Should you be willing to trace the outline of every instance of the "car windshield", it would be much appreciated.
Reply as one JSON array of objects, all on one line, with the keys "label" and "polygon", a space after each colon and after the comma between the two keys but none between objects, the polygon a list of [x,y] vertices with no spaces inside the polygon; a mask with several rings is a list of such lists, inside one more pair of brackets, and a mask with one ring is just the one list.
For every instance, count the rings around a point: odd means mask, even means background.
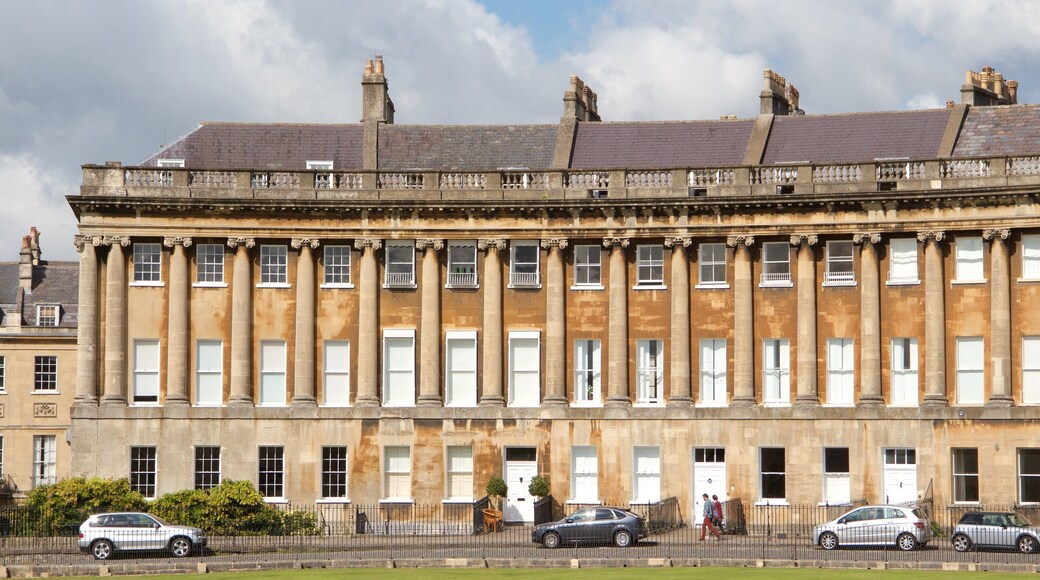
[{"label": "car windshield", "polygon": [[1008,517],[1012,526],[1021,527],[1027,527],[1032,525],[1030,521],[1025,517],[1017,513],[1013,513],[1008,515]]}]

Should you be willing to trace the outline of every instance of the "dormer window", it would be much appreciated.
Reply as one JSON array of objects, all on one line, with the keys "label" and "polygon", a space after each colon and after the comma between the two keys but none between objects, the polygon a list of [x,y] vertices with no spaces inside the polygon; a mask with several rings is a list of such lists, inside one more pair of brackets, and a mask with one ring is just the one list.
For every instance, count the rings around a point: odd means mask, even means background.
[{"label": "dormer window", "polygon": [[321,161],[308,160],[306,163],[306,170],[323,171],[329,171],[333,170],[334,166],[334,162],[330,160],[319,160]]},{"label": "dormer window", "polygon": [[41,304],[37,306],[37,326],[55,327],[59,325],[60,321],[61,308],[60,305],[54,304]]},{"label": "dormer window", "polygon": [[185,159],[158,159],[158,167],[165,168],[185,168]]}]

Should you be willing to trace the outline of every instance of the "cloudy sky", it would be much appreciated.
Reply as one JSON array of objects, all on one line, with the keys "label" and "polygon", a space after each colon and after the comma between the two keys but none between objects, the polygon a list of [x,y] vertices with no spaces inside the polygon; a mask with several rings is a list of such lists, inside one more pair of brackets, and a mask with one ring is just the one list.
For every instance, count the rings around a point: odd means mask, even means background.
[{"label": "cloudy sky", "polygon": [[1040,103],[1040,2],[1005,0],[711,0],[568,0],[308,0],[3,0],[0,4],[0,261],[16,261],[21,238],[33,224],[43,232],[41,242],[46,260],[76,259],[71,239],[77,227],[64,196],[78,192],[82,165],[114,160],[132,165],[202,121],[355,123],[361,118],[360,78],[366,58],[383,53],[398,124],[557,122],[569,76],[578,73],[598,94],[603,120],[708,119],[730,114],[748,117],[757,114],[762,68],[773,68],[800,89],[802,109],[814,113],[940,107],[958,97],[965,70],[990,65],[1020,83],[1019,102]]}]

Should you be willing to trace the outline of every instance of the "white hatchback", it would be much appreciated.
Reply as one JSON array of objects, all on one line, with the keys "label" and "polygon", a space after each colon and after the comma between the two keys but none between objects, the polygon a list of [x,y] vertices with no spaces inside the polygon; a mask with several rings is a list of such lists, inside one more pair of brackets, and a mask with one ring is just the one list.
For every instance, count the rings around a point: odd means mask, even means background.
[{"label": "white hatchback", "polygon": [[166,550],[175,557],[183,557],[206,546],[207,538],[204,531],[193,527],[172,525],[151,514],[131,512],[96,514],[87,519],[80,527],[78,544],[81,551],[91,553],[96,560],[106,560],[118,551]]},{"label": "white hatchback", "polygon": [[835,520],[816,526],[813,531],[813,543],[829,551],[844,545],[894,545],[900,549],[908,551],[925,545],[931,540],[931,525],[925,514],[920,510],[903,506],[864,506],[850,511]]}]

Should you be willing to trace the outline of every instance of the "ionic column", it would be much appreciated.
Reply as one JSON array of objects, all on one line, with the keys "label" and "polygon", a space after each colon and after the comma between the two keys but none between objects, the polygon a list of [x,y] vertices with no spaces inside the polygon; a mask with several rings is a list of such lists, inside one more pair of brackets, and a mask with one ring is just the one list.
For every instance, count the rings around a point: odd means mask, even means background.
[{"label": "ionic column", "polygon": [[191,237],[166,237],[163,242],[165,247],[171,248],[168,314],[168,340],[167,383],[165,404],[171,406],[186,406],[190,404],[188,392],[189,312],[189,286],[188,261],[185,250],[192,245]]},{"label": "ionic column", "polygon": [[97,316],[99,304],[97,255],[96,247],[102,243],[102,237],[75,235],[74,244],[80,256],[79,273],[77,341],[77,378],[75,400],[76,404],[96,405],[98,401],[97,366],[98,321]]},{"label": "ionic column", "polygon": [[228,238],[228,247],[235,249],[232,288],[232,315],[230,388],[229,405],[240,406],[254,405],[252,382],[252,314],[252,266],[249,249],[255,246],[255,240],[251,238]]},{"label": "ionic column", "polygon": [[753,321],[754,317],[753,302],[753,271],[750,250],[754,243],[754,236],[728,236],[726,245],[735,248],[734,265],[734,299],[733,406],[752,406],[756,403],[754,391],[754,340]]},{"label": "ionic column", "polygon": [[943,251],[940,244],[944,237],[944,232],[938,231],[918,233],[918,240],[925,243],[925,394],[922,405],[939,406],[948,406],[946,391],[946,362],[945,351],[946,343],[943,256]]},{"label": "ionic column", "polygon": [[482,385],[480,405],[498,407],[505,406],[503,386],[503,358],[502,277],[500,261],[500,252],[506,249],[506,242],[501,239],[480,239],[477,247],[486,253],[483,271],[483,319],[482,323],[483,335],[481,343],[482,353]]},{"label": "ionic column", "polygon": [[416,241],[417,249],[424,252],[422,261],[421,300],[420,357],[420,373],[418,406],[440,406],[442,402],[440,389],[441,385],[441,293],[439,253],[444,247],[444,240],[421,239]]},{"label": "ionic column", "polygon": [[797,366],[798,370],[796,404],[806,406],[816,406],[820,403],[818,394],[817,365],[816,267],[813,246],[818,242],[817,235],[793,235],[790,239],[792,245],[797,247]]},{"label": "ionic column", "polygon": [[860,301],[861,336],[860,343],[860,395],[858,405],[863,406],[878,406],[884,403],[881,386],[881,358],[879,262],[875,245],[880,242],[880,233],[861,233],[853,235],[853,243],[861,245]]},{"label": "ionic column", "polygon": [[983,231],[983,238],[991,241],[991,325],[990,329],[992,370],[991,390],[988,406],[1007,407],[1014,405],[1011,393],[1011,334],[1009,254],[1005,240],[1010,236],[1009,229],[993,229]]},{"label": "ionic column", "polygon": [[693,402],[691,387],[690,334],[689,266],[687,249],[692,243],[692,239],[688,237],[665,238],[664,245],[672,249],[671,264],[670,321],[670,356],[671,360],[670,371],[670,396],[667,403],[671,406],[690,406]]},{"label": "ionic column", "polygon": [[356,405],[361,406],[378,406],[380,402],[378,392],[379,317],[379,285],[375,252],[381,248],[381,239],[357,239],[354,247],[362,252],[359,270],[359,301],[358,322],[359,326],[357,355],[358,359],[358,376]]},{"label": "ionic column", "polygon": [[313,250],[319,248],[320,240],[295,238],[291,240],[291,247],[301,250],[297,264],[294,363],[294,392],[291,404],[295,406],[316,406],[315,369],[315,322],[316,312],[315,267]]},{"label": "ionic column", "polygon": [[102,241],[111,248],[106,259],[106,300],[104,365],[105,369],[104,391],[101,400],[101,405],[127,405],[126,360],[127,313],[126,309],[127,295],[127,283],[125,273],[125,256],[122,249],[130,244],[129,237],[106,237]]},{"label": "ionic column", "polygon": [[542,248],[548,250],[546,262],[546,294],[547,298],[546,323],[546,362],[545,393],[543,399],[543,406],[563,406],[567,404],[566,391],[567,376],[566,367],[566,356],[567,350],[565,330],[566,326],[565,297],[566,289],[563,259],[561,253],[568,245],[568,239],[550,239],[541,241]]},{"label": "ionic column", "polygon": [[627,298],[627,262],[625,251],[631,241],[627,238],[607,238],[602,241],[605,248],[610,248],[609,265],[608,327],[608,397],[605,405],[612,407],[626,407],[631,405],[631,397],[629,389],[628,317]]}]

